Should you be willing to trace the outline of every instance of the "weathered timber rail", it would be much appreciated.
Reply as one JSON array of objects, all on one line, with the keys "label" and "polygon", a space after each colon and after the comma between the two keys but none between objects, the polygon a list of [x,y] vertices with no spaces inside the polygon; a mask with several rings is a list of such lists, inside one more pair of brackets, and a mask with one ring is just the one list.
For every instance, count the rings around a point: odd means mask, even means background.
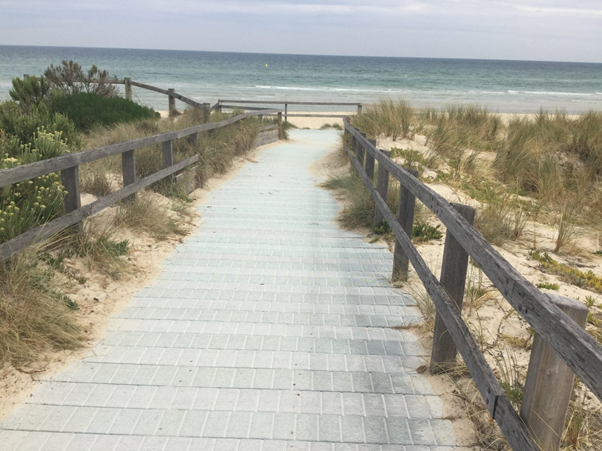
[{"label": "weathered timber rail", "polygon": [[125,97],[129,100],[133,100],[133,87],[144,89],[168,96],[168,110],[170,116],[177,113],[175,102],[176,99],[181,101],[192,107],[203,110],[206,123],[210,114],[211,108],[209,103],[201,103],[196,101],[177,92],[173,89],[164,89],[147,84],[131,80],[131,78],[125,78],[122,80],[109,80],[103,81],[103,83],[110,84],[117,84],[124,85],[125,89]]},{"label": "weathered timber rail", "polygon": [[223,109],[260,110],[264,108],[253,106],[245,106],[248,105],[283,105],[284,109],[284,118],[285,122],[289,117],[313,117],[336,118],[343,118],[349,115],[318,114],[310,113],[288,113],[288,105],[326,106],[352,106],[357,108],[357,112],[359,115],[362,111],[363,103],[337,102],[306,102],[279,100],[264,101],[248,100],[234,100],[220,99],[212,108],[213,110],[220,111]]},{"label": "weathered timber rail", "polygon": [[[197,140],[199,133],[226,127],[250,117],[262,115],[257,112],[247,112],[219,122],[208,123],[174,131],[100,147],[19,166],[8,169],[0,170],[0,188],[13,184],[23,182],[41,176],[60,171],[63,184],[68,192],[64,200],[65,214],[45,224],[39,226],[0,244],[0,263],[35,243],[44,240],[127,197],[132,196],[138,191],[162,179],[169,177],[199,161],[199,157],[195,155],[177,163],[173,164],[173,140],[189,137],[193,142]],[[122,155],[123,188],[90,204],[82,207],[79,180],[79,166],[91,162],[118,154]],[[157,144],[162,144],[164,169],[142,179],[136,181],[136,171],[135,150]],[[278,113],[280,110],[268,110],[272,113]]]},{"label": "weathered timber rail", "polygon": [[[376,148],[374,140],[370,140],[345,119],[345,150],[376,204],[375,224],[385,219],[396,236],[393,277],[407,277],[408,265],[412,265],[437,308],[437,324],[434,337],[431,372],[439,372],[451,369],[455,364],[457,347],[492,417],[496,421],[512,448],[516,450],[549,450],[558,449],[575,373],[597,397],[602,400],[602,348],[584,329],[587,308],[580,302],[543,293],[531,284],[494,249],[473,227],[474,209],[467,206],[450,204],[441,196],[417,179],[416,174],[397,165],[386,152]],[[533,347],[522,408],[519,416],[509,401],[462,317],[461,305],[464,289],[468,256],[473,259],[512,306],[535,329],[538,345]],[[441,280],[435,277],[411,241],[411,229],[415,199],[419,200],[431,210],[447,228],[447,234]],[[400,182],[400,200],[397,218],[386,204],[389,174]],[[375,188],[374,179],[375,160],[378,164],[378,174]]]}]

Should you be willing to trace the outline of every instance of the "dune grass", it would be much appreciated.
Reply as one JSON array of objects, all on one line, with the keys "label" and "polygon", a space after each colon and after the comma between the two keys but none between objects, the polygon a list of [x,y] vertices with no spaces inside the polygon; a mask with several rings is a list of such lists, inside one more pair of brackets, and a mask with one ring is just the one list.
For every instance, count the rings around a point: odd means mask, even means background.
[{"label": "dune grass", "polygon": [[401,99],[399,100],[383,100],[364,109],[362,114],[351,116],[351,124],[366,133],[369,138],[375,138],[382,134],[395,140],[413,136],[413,128],[415,119],[415,115],[413,110],[408,103]]},{"label": "dune grass", "polygon": [[45,251],[43,246],[32,247],[8,260],[0,263],[0,362],[11,364],[18,367],[30,362],[46,352],[76,349],[81,346],[84,335],[73,313],[78,306],[61,292],[62,287],[58,284],[52,269],[40,262],[40,254]]}]

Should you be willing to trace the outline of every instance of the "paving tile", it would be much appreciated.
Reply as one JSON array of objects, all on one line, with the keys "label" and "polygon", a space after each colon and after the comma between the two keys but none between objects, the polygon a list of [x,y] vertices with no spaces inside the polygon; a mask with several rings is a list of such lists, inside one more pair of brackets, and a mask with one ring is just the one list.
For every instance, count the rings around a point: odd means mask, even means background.
[{"label": "paving tile", "polygon": [[3,449],[151,450],[266,451],[446,451],[456,444],[451,422],[443,419],[443,402],[423,376],[415,372],[426,352],[419,340],[409,332],[395,330],[390,327],[416,322],[420,315],[411,296],[387,285],[393,257],[386,247],[365,242],[360,234],[340,230],[333,221],[340,208],[331,193],[317,187],[318,180],[305,169],[339,141],[336,132],[294,131],[295,140],[258,153],[259,164],[245,165],[236,176],[211,193],[206,204],[198,208],[204,223],[163,262],[163,274],[137,293],[127,308],[111,320],[107,337],[85,359],[40,385],[31,398],[0,424]]}]

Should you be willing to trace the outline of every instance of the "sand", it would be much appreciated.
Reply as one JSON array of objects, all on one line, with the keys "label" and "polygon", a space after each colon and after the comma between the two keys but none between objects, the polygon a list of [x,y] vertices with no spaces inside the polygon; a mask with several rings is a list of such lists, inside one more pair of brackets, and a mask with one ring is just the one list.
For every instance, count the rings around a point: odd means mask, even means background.
[{"label": "sand", "polygon": [[[134,294],[154,280],[162,271],[161,263],[185,237],[173,237],[161,242],[145,234],[125,229],[119,229],[114,237],[118,240],[128,239],[131,244],[127,257],[133,269],[132,273],[124,275],[121,279],[115,280],[90,268],[82,258],[65,259],[64,263],[66,267],[75,270],[87,280],[83,285],[71,283],[66,292],[80,307],[76,314],[77,321],[85,331],[86,338],[81,349],[73,351],[53,352],[40,356],[38,360],[24,367],[16,368],[9,365],[0,368],[0,420],[7,416],[16,405],[30,397],[39,379],[46,379],[62,371],[69,365],[86,357],[90,350],[105,337],[110,315],[118,315],[128,304]],[[265,149],[278,144],[274,143],[253,150],[240,157],[236,157],[231,168],[226,174],[214,177],[208,180],[205,186],[194,191],[190,196],[193,201],[190,217],[186,219],[184,225],[189,235],[203,222],[196,212],[198,206],[206,202],[208,193],[236,175],[240,169],[249,163],[256,163],[257,154]],[[116,211],[116,207],[110,207],[87,219],[100,228],[109,226]],[[170,204],[170,200],[156,193],[144,192],[138,195],[151,196],[155,203]],[[82,194],[82,206],[95,201],[96,197],[89,194]]]},{"label": "sand", "polygon": [[[469,286],[478,287],[480,292],[469,301],[465,301],[464,318],[474,335],[484,348],[487,361],[499,376],[504,369],[519,373],[523,383],[529,361],[532,338],[528,324],[521,318],[495,288],[489,279],[474,266],[469,265]],[[519,241],[505,243],[503,247],[492,246],[531,283],[536,284],[544,282],[559,284],[559,290],[540,289],[543,291],[585,301],[588,296],[596,301],[590,310],[599,315],[602,311],[602,295],[567,283],[562,277],[544,272],[539,263],[529,256],[529,251],[536,249],[548,253],[556,260],[585,272],[590,270],[598,275],[602,274],[602,257],[592,254],[592,250],[600,248],[599,236],[583,234],[572,248],[559,254],[553,253],[557,232],[552,226],[534,221],[528,221],[523,235]],[[470,379],[452,380],[451,376],[429,376],[429,381],[443,396],[448,414],[452,417],[456,433],[464,446],[476,443],[476,430],[469,417],[475,418],[474,413],[467,410],[480,403],[480,396],[471,384]],[[440,276],[446,229],[436,217],[428,212],[425,220],[432,225],[439,225],[444,234],[443,239],[415,245],[435,276]],[[449,201],[472,205],[478,208],[481,204],[457,188],[444,183],[427,182],[435,179],[436,172],[426,170],[422,177],[428,186]],[[326,156],[318,162],[320,167],[313,170],[316,175],[326,178],[343,174],[349,171],[348,157],[338,150]],[[389,150],[395,148],[415,150],[426,155],[430,152],[425,136],[418,135],[413,139],[400,139],[395,141],[383,137],[377,140],[377,148]],[[425,299],[425,290],[415,272],[411,271],[409,279],[402,287],[417,299]],[[432,344],[432,331],[423,326],[415,330],[426,349],[430,351]],[[484,172],[491,168],[495,153],[481,152],[478,157]],[[590,394],[586,399],[586,404],[592,409],[600,409],[601,403]],[[370,242],[376,238],[371,230],[360,230]],[[478,402],[460,402],[460,391],[465,396]],[[490,422],[489,415],[483,412],[479,415],[484,423]],[[504,121],[526,115],[501,115]],[[345,199],[339,197],[344,209]],[[403,165],[404,161],[400,158],[397,163]],[[595,327],[588,323],[587,329]],[[446,170],[443,163],[440,168]]]}]

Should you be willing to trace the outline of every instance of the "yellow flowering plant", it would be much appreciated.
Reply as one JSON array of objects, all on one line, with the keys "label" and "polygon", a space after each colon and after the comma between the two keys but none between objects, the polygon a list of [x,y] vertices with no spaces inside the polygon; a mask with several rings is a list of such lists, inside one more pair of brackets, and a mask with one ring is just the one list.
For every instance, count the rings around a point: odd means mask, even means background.
[{"label": "yellow flowering plant", "polygon": [[[30,180],[0,188],[0,243],[7,241],[29,230],[54,219],[63,212],[63,202],[66,192],[61,183],[60,173],[53,173]],[[39,129],[30,144],[21,146],[20,152],[16,157],[2,151],[2,136],[0,136],[0,170],[12,168],[23,164],[27,164],[68,153],[68,148],[61,138],[61,132],[49,133],[43,129]]]}]

